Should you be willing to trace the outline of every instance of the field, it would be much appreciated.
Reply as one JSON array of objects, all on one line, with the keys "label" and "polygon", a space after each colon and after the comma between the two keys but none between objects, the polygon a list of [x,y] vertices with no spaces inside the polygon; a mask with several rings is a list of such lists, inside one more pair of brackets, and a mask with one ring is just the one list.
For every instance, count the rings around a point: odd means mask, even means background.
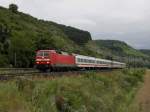
[{"label": "field", "polygon": [[24,78],[8,81],[0,81],[0,112],[128,112],[130,106],[134,98],[135,94],[142,83],[144,78],[145,71],[142,69],[133,69],[125,70],[118,70],[110,72],[88,72],[84,75],[74,76],[69,77],[65,76],[51,80],[44,78],[39,78],[31,80]]}]

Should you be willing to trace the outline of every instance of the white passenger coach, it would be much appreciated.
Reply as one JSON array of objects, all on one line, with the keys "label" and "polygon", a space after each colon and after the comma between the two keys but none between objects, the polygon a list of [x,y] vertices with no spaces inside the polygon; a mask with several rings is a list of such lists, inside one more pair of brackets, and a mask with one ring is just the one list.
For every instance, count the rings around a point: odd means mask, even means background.
[{"label": "white passenger coach", "polygon": [[83,67],[86,68],[124,68],[126,66],[125,63],[121,63],[121,62],[114,61],[103,59],[101,59],[93,57],[86,56],[80,55],[76,55],[75,58],[75,62],[77,66],[83,68]]}]

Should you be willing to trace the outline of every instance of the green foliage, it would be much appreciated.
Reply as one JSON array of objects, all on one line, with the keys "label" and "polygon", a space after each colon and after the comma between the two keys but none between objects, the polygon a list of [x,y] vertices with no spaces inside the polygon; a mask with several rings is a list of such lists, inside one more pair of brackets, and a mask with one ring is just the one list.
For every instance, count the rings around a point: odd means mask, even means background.
[{"label": "green foliage", "polygon": [[[127,66],[132,67],[149,67],[150,63],[149,55],[145,53],[140,51],[135,49],[123,42],[115,40],[95,40],[94,42],[97,46],[98,47],[94,49],[98,50],[96,51],[100,53],[104,56],[104,58],[117,60],[123,62],[127,63]],[[108,52],[105,52],[106,51]]]},{"label": "green foliage", "polygon": [[95,42],[99,47],[103,47],[108,49],[114,54],[118,55],[118,54],[122,56],[127,56],[125,55],[132,56],[144,56],[144,54],[143,54],[139,51],[135,49],[132,48],[132,47],[121,41],[113,40],[95,40]]},{"label": "green foliage", "polygon": [[[19,102],[22,108],[23,106],[25,110],[29,110],[25,112],[50,112],[48,111],[55,112],[99,112],[101,109],[101,112],[127,112],[128,108],[134,97],[137,88],[142,81],[143,83],[144,72],[146,72],[142,69],[126,69],[126,70],[110,72],[97,73],[93,72],[89,72],[85,73],[85,75],[74,77],[63,77],[52,80],[51,81],[47,80],[33,80],[35,81],[24,79],[20,79],[15,82],[11,81],[9,82],[13,84],[5,83],[1,82],[0,85],[0,98],[2,97],[6,98],[3,95],[7,93],[6,92],[10,93],[6,95],[14,94],[15,96],[13,100],[17,98],[17,102],[13,102],[16,103],[12,105],[17,105]],[[7,106],[12,111],[10,107],[11,103],[9,103],[8,99],[4,100],[0,100],[3,102],[0,102],[0,106],[3,111],[7,110],[5,107]],[[4,106],[4,103],[6,103],[6,106]],[[18,94],[16,94],[12,93],[14,92]],[[15,108],[13,107],[13,109],[17,109]]]},{"label": "green foliage", "polygon": [[11,33],[7,25],[3,24],[0,24],[0,53],[3,54],[7,54],[8,52],[8,51],[10,44],[10,39]]},{"label": "green foliage", "polygon": [[59,27],[65,32],[68,37],[76,43],[80,45],[82,45],[86,43],[91,40],[92,40],[91,37],[90,33],[89,32],[80,30],[69,26],[68,28],[68,26],[60,25]]},{"label": "green foliage", "polygon": [[0,66],[7,67],[8,67],[9,63],[9,61],[7,55],[1,55],[0,53]]},{"label": "green foliage", "polygon": [[141,51],[141,52],[145,54],[150,56],[150,50],[143,49],[139,51]]},{"label": "green foliage", "polygon": [[0,82],[0,112],[15,112],[19,111],[26,112],[30,112],[28,108],[29,106],[24,100],[24,99],[20,94],[18,91],[17,87],[15,85],[14,81],[10,82]]},{"label": "green foliage", "polygon": [[[84,43],[87,41],[92,38],[88,32],[73,28],[68,27],[60,25],[56,23],[40,20],[37,19],[29,15],[19,12],[15,13],[13,13],[17,11],[17,7],[15,4],[11,4],[9,8],[9,10],[4,8],[0,7],[0,53],[2,57],[6,56],[6,60],[8,60],[8,63],[4,63],[6,61],[1,61],[2,63],[0,63],[0,67],[5,67],[3,66],[7,64],[7,66],[11,65],[16,67],[33,67],[35,54],[35,51],[41,49],[52,49],[61,50],[73,53],[74,52],[78,52],[78,49],[81,53],[82,54],[86,54],[83,48],[78,45],[73,41],[72,37],[73,35],[73,38],[77,37],[81,34],[79,38],[82,36],[84,37],[76,43]],[[16,57],[16,66],[14,61]],[[70,32],[68,31],[71,30]]]}]

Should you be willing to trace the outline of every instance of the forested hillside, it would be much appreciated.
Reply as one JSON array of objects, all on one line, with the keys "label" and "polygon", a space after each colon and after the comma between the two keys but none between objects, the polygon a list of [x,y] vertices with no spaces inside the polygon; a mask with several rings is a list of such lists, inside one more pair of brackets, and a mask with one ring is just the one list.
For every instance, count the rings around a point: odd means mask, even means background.
[{"label": "forested hillside", "polygon": [[139,50],[146,55],[150,56],[150,50],[143,49]]},{"label": "forested hillside", "polygon": [[75,53],[102,58],[112,59],[124,62],[129,63],[129,65],[134,66],[136,65],[141,66],[145,65],[148,66],[150,61],[147,54],[141,52],[141,51],[134,49],[123,42],[110,40],[99,40],[93,41],[91,35],[88,31],[86,31],[71,27],[72,26],[67,26],[55,23],[55,22],[40,20],[27,14],[18,11],[18,7],[13,4],[9,6],[9,9],[4,8],[0,6],[0,60],[0,67],[33,67],[34,63],[35,51],[39,49],[53,49],[66,51],[71,53]]},{"label": "forested hillside", "polygon": [[148,52],[144,52],[144,49],[142,52],[139,50],[135,49],[124,42],[116,40],[94,40],[94,42],[97,46],[98,47],[97,50],[99,53],[104,54],[105,57],[109,59],[112,59],[125,62],[128,63],[129,66],[140,67],[145,66],[149,66],[150,68],[150,55],[148,55]]},{"label": "forested hillside", "polygon": [[103,48],[108,50],[112,53],[116,55],[125,56],[127,55],[130,56],[144,57],[145,55],[139,51],[135,49],[128,45],[124,42],[116,40],[95,40],[94,42],[97,44],[99,48]]},{"label": "forested hillside", "polygon": [[[8,66],[25,67],[29,67],[33,66],[34,60],[35,51],[39,49],[50,49],[63,50],[63,51],[79,53],[84,54],[88,54],[82,46],[79,46],[80,44],[83,45],[88,41],[91,40],[91,36],[89,32],[80,30],[75,28],[69,27],[52,22],[42,20],[38,20],[38,19],[31,16],[18,11],[11,8],[7,9],[2,7],[0,7],[0,56],[1,60],[0,61],[0,65],[1,67]],[[15,62],[14,60],[16,60],[16,64]]]}]

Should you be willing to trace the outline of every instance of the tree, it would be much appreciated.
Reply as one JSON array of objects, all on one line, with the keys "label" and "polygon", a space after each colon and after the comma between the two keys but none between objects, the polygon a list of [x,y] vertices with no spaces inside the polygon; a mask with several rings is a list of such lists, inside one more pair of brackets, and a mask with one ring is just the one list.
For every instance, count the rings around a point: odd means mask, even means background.
[{"label": "tree", "polygon": [[9,10],[10,10],[15,13],[17,13],[18,9],[18,6],[15,4],[10,4],[9,6]]}]

